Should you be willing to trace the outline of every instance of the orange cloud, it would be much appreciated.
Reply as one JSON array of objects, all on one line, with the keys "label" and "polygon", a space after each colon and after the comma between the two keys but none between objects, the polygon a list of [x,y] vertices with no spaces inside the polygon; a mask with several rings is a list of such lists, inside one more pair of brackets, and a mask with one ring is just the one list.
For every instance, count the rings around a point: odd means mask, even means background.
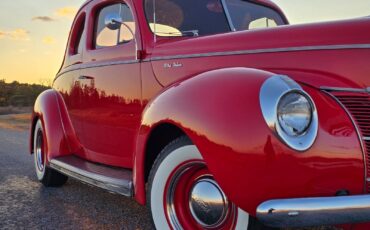
[{"label": "orange cloud", "polygon": [[4,31],[0,30],[0,39],[6,38],[11,40],[24,41],[29,41],[30,39],[29,35],[30,33],[29,31],[22,29],[14,29],[16,30],[8,31]]},{"label": "orange cloud", "polygon": [[74,7],[62,7],[64,8],[60,8],[56,10],[56,15],[63,17],[73,18],[76,14],[78,9]]},{"label": "orange cloud", "polygon": [[43,43],[48,45],[52,45],[56,43],[56,39],[54,37],[50,36],[47,36],[43,38],[42,41]]}]

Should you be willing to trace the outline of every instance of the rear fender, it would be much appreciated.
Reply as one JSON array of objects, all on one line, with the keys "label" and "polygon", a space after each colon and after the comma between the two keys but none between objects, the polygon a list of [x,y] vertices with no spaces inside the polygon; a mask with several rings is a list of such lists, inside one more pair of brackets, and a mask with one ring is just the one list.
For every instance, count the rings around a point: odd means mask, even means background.
[{"label": "rear fender", "polygon": [[34,131],[35,125],[38,120],[41,120],[44,132],[46,143],[46,147],[47,159],[49,160],[59,156],[69,155],[70,154],[78,149],[79,149],[79,145],[65,106],[63,99],[59,93],[52,89],[45,91],[39,95],[35,103],[33,112],[32,117],[32,123],[30,135],[29,145],[31,155],[33,152],[33,147]]}]

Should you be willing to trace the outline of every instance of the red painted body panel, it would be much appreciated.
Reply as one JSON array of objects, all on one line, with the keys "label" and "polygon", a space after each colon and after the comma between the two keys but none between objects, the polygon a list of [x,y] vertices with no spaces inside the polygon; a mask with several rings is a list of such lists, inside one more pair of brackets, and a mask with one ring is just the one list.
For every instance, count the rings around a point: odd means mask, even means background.
[{"label": "red painted body panel", "polygon": [[47,142],[46,146],[47,160],[49,160],[56,157],[70,154],[72,150],[78,149],[78,143],[74,138],[75,136],[73,128],[67,114],[63,100],[60,94],[54,90],[47,90],[41,94],[38,98],[35,103],[34,110],[32,116],[32,121],[33,121],[30,138],[30,152],[33,152],[33,129],[37,119],[41,120],[44,127]]},{"label": "red painted body panel", "polygon": [[[157,61],[153,62],[153,69],[159,81],[164,85],[168,85],[185,77],[190,77],[196,74],[215,69],[239,66],[268,70],[277,73],[294,73],[292,77],[318,87],[327,85],[341,87],[363,88],[370,85],[370,78],[366,76],[370,71],[370,65],[366,64],[370,57],[369,50],[337,50],[331,50],[284,52],[272,51],[263,53],[193,58]],[[355,44],[367,44],[370,40],[370,33],[364,33],[370,25],[370,19],[358,19],[348,21],[323,23],[293,26],[285,26],[261,30],[230,33],[194,38],[186,38],[175,41],[167,40],[156,46],[153,56],[157,58],[179,55],[202,54],[210,54],[218,52],[256,51],[270,49],[288,49],[294,47],[304,47]],[[182,64],[184,68],[177,68],[167,69],[163,68],[164,63],[171,63],[178,62]],[[303,79],[301,73],[311,75]]]},{"label": "red painted body panel", "polygon": [[[75,154],[85,159],[109,165],[133,169],[135,197],[139,203],[145,204],[145,173],[146,145],[151,132],[159,125],[165,123],[173,124],[184,131],[199,149],[213,174],[229,198],[243,209],[253,214],[260,203],[272,198],[291,198],[321,196],[334,196],[337,191],[345,189],[352,194],[364,193],[365,175],[364,160],[356,130],[347,114],[335,100],[318,89],[323,86],[354,88],[370,87],[370,64],[370,49],[329,49],[325,46],[370,44],[369,18],[335,22],[283,27],[250,31],[228,33],[194,38],[157,38],[156,42],[146,22],[142,1],[125,1],[130,5],[136,19],[138,48],[142,55],[139,62],[128,64],[108,64],[117,61],[129,61],[135,58],[135,43],[103,50],[92,50],[93,23],[95,7],[116,2],[108,0],[92,0],[81,9],[78,17],[86,15],[85,25],[87,36],[83,55],[71,56],[67,51],[64,63],[51,91],[43,93],[36,102],[34,115],[44,121],[48,144],[48,158],[69,154]],[[314,100],[319,114],[319,133],[315,143],[308,151],[301,153],[294,151],[281,142],[271,131],[263,118],[259,101],[260,87],[266,79],[277,74],[286,74],[301,84]],[[181,68],[163,68],[168,63],[182,64]],[[257,1],[274,8],[273,3],[266,0]],[[90,77],[84,82],[78,80],[79,76]],[[313,46],[316,50],[303,50]],[[75,33],[71,32],[71,42]],[[233,53],[243,50],[243,54]],[[229,52],[221,55],[217,52]]]},{"label": "red painted body panel", "polygon": [[[140,63],[113,65],[107,65],[107,63],[117,61],[127,61],[134,60],[136,55],[135,46],[135,40],[118,46],[101,49],[94,49],[92,43],[93,39],[94,23],[98,9],[110,3],[107,1],[102,1],[98,4],[90,5],[87,10],[89,17],[87,21],[88,32],[87,39],[88,43],[84,50],[83,61],[84,65],[99,66],[90,68],[82,69],[80,74],[89,78],[80,82],[84,98],[81,105],[81,114],[84,118],[83,125],[83,132],[80,138],[81,143],[84,147],[88,160],[105,164],[127,168],[133,168],[133,158],[132,153],[134,152],[137,133],[140,126],[141,115],[143,108],[141,101],[141,88]],[[135,9],[130,0],[126,1],[130,8]],[[140,41],[140,33],[137,33],[136,39]],[[138,41],[138,48],[142,46]]]},{"label": "red painted body panel", "polygon": [[[286,146],[275,136],[271,132],[263,118],[259,105],[259,90],[262,84],[272,73],[242,68],[234,68],[208,72],[175,85],[156,98],[144,113],[140,140],[144,141],[152,128],[162,122],[168,122],[182,128],[189,136],[199,149],[213,174],[231,200],[250,213],[254,213],[258,204],[268,199],[294,197],[334,196],[336,192],[342,189],[347,189],[352,194],[361,194],[364,190],[364,168],[363,157],[357,135],[351,121],[342,109],[330,98],[313,88],[306,88],[316,103],[320,119],[320,128],[318,138],[312,148],[303,153],[297,153]],[[135,170],[140,170],[143,159],[138,155]],[[141,187],[136,181],[136,194],[140,195]],[[144,146],[146,142],[139,142],[138,147]]]}]

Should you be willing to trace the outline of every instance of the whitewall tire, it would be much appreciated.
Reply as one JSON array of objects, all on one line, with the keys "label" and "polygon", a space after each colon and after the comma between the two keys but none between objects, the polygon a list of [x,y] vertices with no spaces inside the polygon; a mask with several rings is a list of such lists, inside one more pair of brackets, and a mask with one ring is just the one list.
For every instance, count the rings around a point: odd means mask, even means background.
[{"label": "whitewall tire", "polygon": [[148,202],[152,215],[154,224],[157,229],[245,229],[249,229],[249,214],[238,208],[229,201],[210,173],[198,149],[191,142],[187,137],[181,137],[168,145],[160,154],[156,160],[150,173],[148,189]]},{"label": "whitewall tire", "polygon": [[64,185],[68,179],[68,177],[52,169],[47,166],[46,145],[46,137],[41,120],[38,120],[36,123],[33,136],[33,148],[34,162],[37,179],[45,186],[50,187],[58,187]]}]

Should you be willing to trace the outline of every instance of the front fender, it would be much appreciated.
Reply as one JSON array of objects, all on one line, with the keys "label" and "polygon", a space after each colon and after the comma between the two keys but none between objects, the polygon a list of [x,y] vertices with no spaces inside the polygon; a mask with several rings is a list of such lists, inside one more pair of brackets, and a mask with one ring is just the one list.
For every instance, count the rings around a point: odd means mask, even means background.
[{"label": "front fender", "polygon": [[67,113],[65,105],[61,96],[57,91],[52,89],[45,91],[39,95],[35,103],[32,115],[32,121],[33,123],[31,127],[30,138],[30,152],[33,153],[33,140],[35,123],[40,119],[43,126],[46,143],[46,151],[48,160],[52,159],[56,157],[70,154],[73,152],[72,148],[76,146],[76,141],[73,142],[74,132],[69,119]]},{"label": "front fender", "polygon": [[[145,158],[145,146],[152,130],[161,123],[170,123],[174,124],[183,130],[193,141],[200,149],[206,161],[210,163],[210,168],[218,168],[218,163],[212,167],[213,161],[210,159],[213,154],[207,150],[211,143],[219,145],[232,146],[238,145],[242,134],[240,131],[243,130],[243,134],[249,128],[246,122],[238,124],[241,120],[245,121],[249,116],[254,117],[261,112],[257,111],[247,114],[238,112],[238,108],[257,107],[259,89],[263,82],[269,77],[273,75],[272,73],[254,69],[240,68],[231,68],[211,71],[199,75],[174,85],[170,87],[155,98],[149,103],[144,111],[143,117],[138,139],[134,171],[135,194],[139,203],[145,203],[145,186],[144,182]],[[240,126],[240,129],[234,129],[235,125]],[[216,170],[212,171],[217,174]]]},{"label": "front fender", "polygon": [[305,152],[297,152],[285,145],[274,134],[266,124],[261,111],[259,97],[260,89],[265,80],[274,75],[273,73],[252,69],[242,68],[232,68],[207,72],[172,86],[166,90],[149,103],[144,113],[137,146],[134,177],[136,198],[141,203],[145,203],[144,165],[145,155],[145,144],[153,128],[162,123],[171,123],[182,129],[199,149],[210,170],[231,201],[254,216],[257,205],[269,199],[300,197],[333,196],[338,192],[345,190],[352,194],[361,194],[364,190],[364,161],[357,133],[350,119],[343,109],[330,97],[311,87],[303,87],[316,103],[319,119],[319,127],[318,136],[313,146]]}]

